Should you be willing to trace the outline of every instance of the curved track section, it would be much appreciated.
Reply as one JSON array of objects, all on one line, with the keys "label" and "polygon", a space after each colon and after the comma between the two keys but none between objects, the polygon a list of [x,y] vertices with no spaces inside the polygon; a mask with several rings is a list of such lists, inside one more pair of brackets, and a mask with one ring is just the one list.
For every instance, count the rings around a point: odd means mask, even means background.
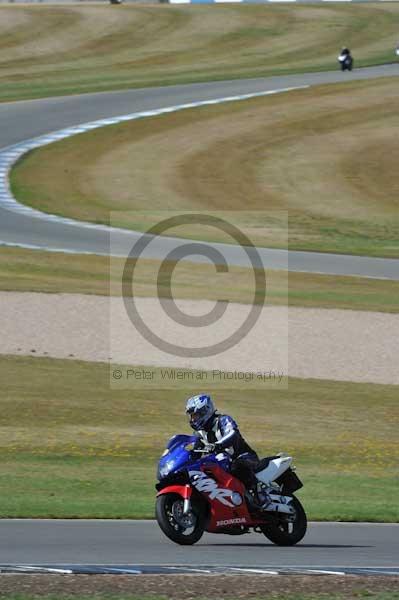
[{"label": "curved track section", "polygon": [[[182,104],[207,102],[233,96],[271,92],[279,89],[355,80],[399,75],[399,65],[394,64],[381,67],[362,69],[351,73],[329,72],[250,80],[245,80],[134,90],[20,102],[0,105],[0,148],[5,148],[62,128],[73,127],[86,122],[101,119],[110,119],[135,112],[151,111]],[[0,244],[55,251],[78,253],[109,254],[109,230],[101,227],[89,227],[82,223],[45,218],[22,211],[16,211],[0,201]],[[339,275],[351,275],[399,280],[399,260],[315,253],[260,249],[265,266],[274,269],[286,269],[288,264],[290,270]],[[118,249],[115,253],[125,256],[140,235],[134,232],[120,231],[116,245]],[[163,238],[151,245],[151,258],[163,259],[179,241]],[[229,264],[241,264],[234,246],[214,245],[223,252]]]},{"label": "curved track section", "polygon": [[248,534],[241,536],[205,534],[197,545],[190,547],[182,547],[174,544],[164,537],[155,521],[69,520],[31,520],[5,519],[0,521],[0,569],[13,568],[65,569],[74,571],[96,572],[113,569],[114,574],[118,569],[142,572],[193,572],[242,572],[251,569],[261,571],[293,571],[372,572],[391,574],[399,574],[399,524],[327,523],[311,523],[303,542],[292,548],[276,547],[260,534]]}]

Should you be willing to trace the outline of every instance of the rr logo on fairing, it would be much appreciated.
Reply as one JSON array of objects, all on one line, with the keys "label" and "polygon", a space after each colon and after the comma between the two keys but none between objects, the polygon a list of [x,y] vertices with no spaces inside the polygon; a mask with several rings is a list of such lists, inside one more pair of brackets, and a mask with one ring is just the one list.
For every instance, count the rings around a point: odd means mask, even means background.
[{"label": "rr logo on fairing", "polygon": [[203,492],[209,494],[209,498],[212,500],[216,499],[223,504],[229,507],[234,507],[235,505],[231,502],[232,493],[230,490],[218,487],[218,485],[216,481],[206,476],[206,474],[201,471],[189,471],[189,475],[192,482],[198,491]]}]

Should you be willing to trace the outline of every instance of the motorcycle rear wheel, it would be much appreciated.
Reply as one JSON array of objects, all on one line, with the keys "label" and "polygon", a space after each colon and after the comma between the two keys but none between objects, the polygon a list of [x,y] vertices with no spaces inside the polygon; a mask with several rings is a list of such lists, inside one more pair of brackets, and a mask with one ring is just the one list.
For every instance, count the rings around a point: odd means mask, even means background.
[{"label": "motorcycle rear wheel", "polygon": [[294,495],[291,504],[294,508],[296,513],[295,521],[291,522],[285,521],[283,520],[261,526],[263,534],[273,543],[280,546],[291,546],[296,544],[304,538],[307,528],[307,519],[306,514],[299,500]]},{"label": "motorcycle rear wheel", "polygon": [[156,504],[156,518],[159,525],[164,534],[170,539],[176,543],[182,545],[194,545],[202,536],[205,529],[205,517],[200,507],[193,506],[191,522],[192,522],[191,528],[183,525],[184,517],[182,513],[183,499],[177,494],[165,494],[157,497]]}]

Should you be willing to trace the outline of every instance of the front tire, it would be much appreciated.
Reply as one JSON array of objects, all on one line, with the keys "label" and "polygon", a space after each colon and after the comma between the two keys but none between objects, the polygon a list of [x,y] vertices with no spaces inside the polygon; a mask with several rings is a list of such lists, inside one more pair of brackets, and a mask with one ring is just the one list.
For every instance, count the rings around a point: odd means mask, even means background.
[{"label": "front tire", "polygon": [[176,494],[163,494],[157,497],[156,504],[156,518],[159,525],[164,534],[175,543],[182,545],[194,545],[202,536],[205,529],[205,517],[203,512],[200,508],[193,505],[191,514],[183,516],[183,498]]},{"label": "front tire", "polygon": [[264,525],[261,527],[264,534],[270,541],[279,546],[291,546],[296,544],[304,538],[307,528],[307,519],[306,514],[299,500],[293,496],[290,504],[294,507],[296,515],[294,521],[290,522],[283,520],[277,521],[270,524]]}]

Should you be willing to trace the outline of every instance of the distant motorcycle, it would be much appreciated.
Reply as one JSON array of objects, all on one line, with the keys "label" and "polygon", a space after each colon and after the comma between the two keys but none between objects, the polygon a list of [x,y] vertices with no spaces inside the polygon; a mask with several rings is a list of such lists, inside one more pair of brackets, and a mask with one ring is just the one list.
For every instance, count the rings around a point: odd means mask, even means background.
[{"label": "distant motorcycle", "polygon": [[303,486],[293,469],[291,457],[282,455],[271,456],[260,461],[255,473],[258,481],[258,494],[267,489],[270,502],[264,509],[254,507],[251,496],[242,482],[230,473],[231,460],[228,454],[223,452],[204,455],[206,451],[195,449],[196,436],[178,435],[171,438],[159,462],[156,507],[156,518],[161,529],[168,538],[180,545],[191,545],[197,542],[205,532],[238,535],[249,533],[251,529],[264,535],[276,545],[289,546],[297,543],[304,537],[307,527],[307,518],[301,502],[292,494]]},{"label": "distant motorcycle", "polygon": [[338,61],[340,65],[342,71],[343,71],[347,70],[352,71],[353,67],[353,62],[354,64],[353,58],[349,50],[345,48],[344,48],[338,57]]}]

